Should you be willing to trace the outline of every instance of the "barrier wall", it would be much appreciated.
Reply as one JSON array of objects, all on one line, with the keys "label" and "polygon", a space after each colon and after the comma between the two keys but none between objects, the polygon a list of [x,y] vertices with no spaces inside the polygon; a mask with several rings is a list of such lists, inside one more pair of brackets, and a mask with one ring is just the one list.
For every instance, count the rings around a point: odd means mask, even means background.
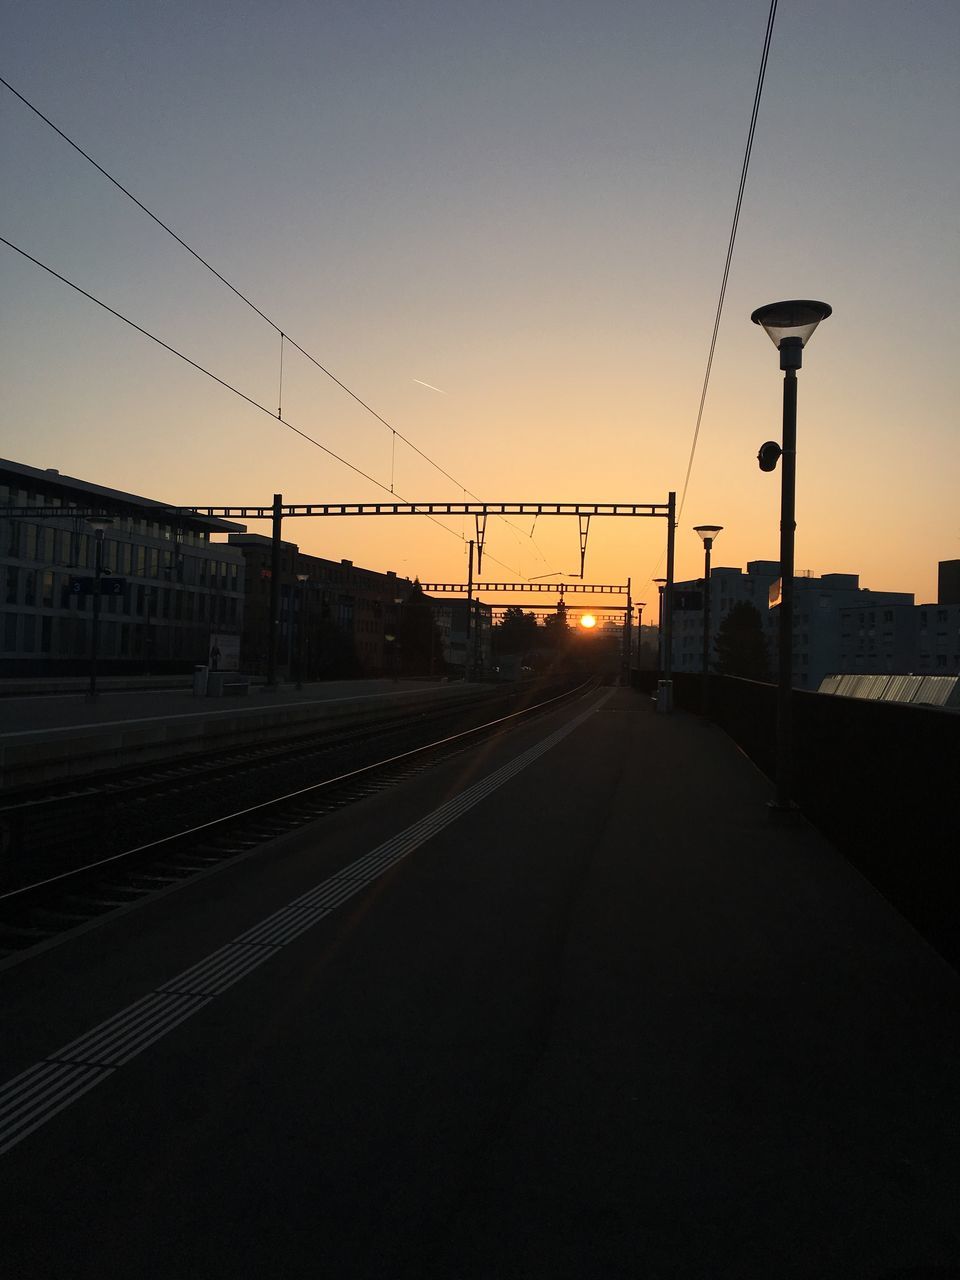
[{"label": "barrier wall", "polygon": [[[794,798],[803,812],[940,951],[955,963],[960,962],[960,716],[952,711],[794,690],[793,697],[794,745]],[[710,717],[730,735],[768,777],[774,777],[776,741],[776,686],[729,677],[711,676]],[[674,706],[694,712],[700,712],[701,676],[685,674],[674,677]]]}]

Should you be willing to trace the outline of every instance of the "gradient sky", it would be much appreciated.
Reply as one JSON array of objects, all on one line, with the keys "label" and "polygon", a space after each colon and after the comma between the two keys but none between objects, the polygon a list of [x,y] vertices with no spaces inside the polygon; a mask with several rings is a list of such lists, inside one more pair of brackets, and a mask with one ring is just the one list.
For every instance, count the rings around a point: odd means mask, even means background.
[{"label": "gradient sky", "polygon": [[[660,501],[683,487],[762,46],[769,0],[428,3],[85,0],[5,4],[2,74],[350,387],[468,488],[489,500]],[[755,306],[784,297],[820,297],[835,308],[806,349],[799,390],[797,568],[860,573],[862,585],[935,599],[937,560],[960,557],[960,456],[955,398],[960,21],[956,0],[795,0],[780,6],[706,412],[677,542],[679,579],[703,568],[694,523],[722,523],[714,564],[778,556],[779,480],[756,468],[758,444],[779,435],[781,380],[774,346],[748,319]],[[0,455],[173,502],[198,503],[378,500],[379,490],[0,246],[2,397]],[[278,337],[1,86],[2,234],[273,409],[277,406]],[[291,521],[285,531],[310,552],[437,581],[465,576],[464,544],[427,520]],[[286,351],[283,416],[390,486],[391,434],[305,360]],[[576,521],[517,519],[518,530],[490,520],[484,576],[525,577],[579,568]],[[594,521],[585,577],[602,583],[634,578],[636,597],[653,603],[665,534],[663,521]],[[461,500],[462,490],[398,442],[394,486],[406,500]]]}]

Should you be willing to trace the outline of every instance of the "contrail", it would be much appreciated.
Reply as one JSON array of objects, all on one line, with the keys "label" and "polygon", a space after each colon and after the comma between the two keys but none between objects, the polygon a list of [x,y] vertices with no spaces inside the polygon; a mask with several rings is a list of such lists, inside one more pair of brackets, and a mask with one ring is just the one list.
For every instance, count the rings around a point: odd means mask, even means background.
[{"label": "contrail", "polygon": [[444,395],[447,395],[448,393],[428,383],[416,378],[411,379],[420,385]]}]

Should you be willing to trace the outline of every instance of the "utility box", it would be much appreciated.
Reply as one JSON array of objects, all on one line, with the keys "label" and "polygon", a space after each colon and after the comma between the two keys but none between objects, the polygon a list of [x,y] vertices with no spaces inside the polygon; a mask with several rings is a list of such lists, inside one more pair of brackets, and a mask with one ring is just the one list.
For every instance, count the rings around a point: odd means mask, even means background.
[{"label": "utility box", "polygon": [[659,680],[657,685],[656,702],[656,711],[659,713],[670,713],[673,709],[673,689],[671,680]]},{"label": "utility box", "polygon": [[202,697],[207,695],[209,670],[207,666],[203,665],[199,665],[194,667],[193,680],[193,695]]}]

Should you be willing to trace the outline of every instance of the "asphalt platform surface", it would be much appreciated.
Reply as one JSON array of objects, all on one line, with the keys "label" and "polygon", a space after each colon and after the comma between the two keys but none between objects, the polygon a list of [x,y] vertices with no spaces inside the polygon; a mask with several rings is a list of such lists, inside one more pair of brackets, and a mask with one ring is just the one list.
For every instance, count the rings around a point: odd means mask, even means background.
[{"label": "asphalt platform surface", "polygon": [[[621,689],[593,695],[282,839],[239,863],[0,972],[0,1081],[27,1080],[0,1094],[9,1115],[40,1118],[0,1156],[3,1272],[12,1277],[448,1277],[452,1280],[734,1277],[742,1279],[952,1276],[960,1266],[960,978],[846,862],[810,828],[771,826],[764,809],[770,786],[722,732],[685,715],[657,716],[643,696]],[[138,1000],[187,1001],[156,1035],[136,1034]],[[222,948],[248,967],[219,989],[204,959]],[[129,1056],[91,1031],[120,1013]],[[93,1082],[45,1098],[44,1071]]]}]

